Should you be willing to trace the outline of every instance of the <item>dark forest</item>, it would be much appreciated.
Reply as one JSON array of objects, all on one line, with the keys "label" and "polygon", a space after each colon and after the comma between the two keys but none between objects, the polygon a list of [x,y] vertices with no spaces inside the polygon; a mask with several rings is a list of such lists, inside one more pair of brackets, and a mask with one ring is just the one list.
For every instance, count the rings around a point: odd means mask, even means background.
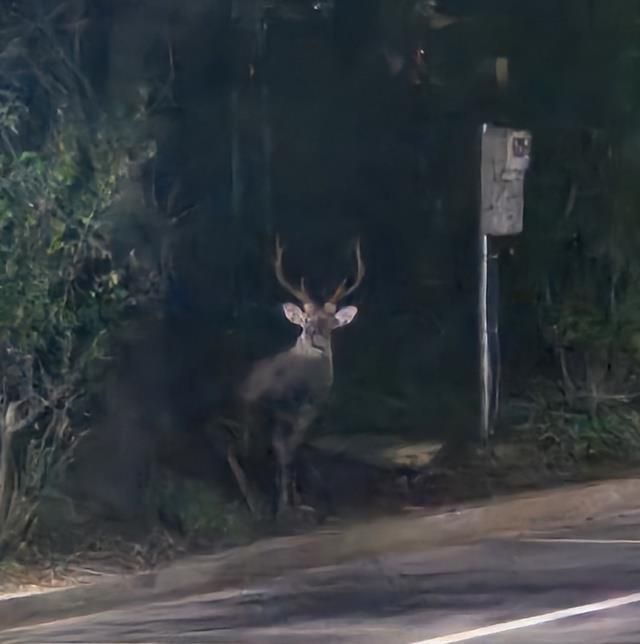
[{"label": "dark forest", "polygon": [[[616,472],[636,464],[640,453],[639,361],[640,357],[640,119],[640,6],[633,0],[472,1],[250,0],[1,0],[0,13],[0,558],[24,560],[100,547],[132,559],[130,543],[143,543],[143,566],[188,550],[241,542],[272,532],[305,529],[336,517],[358,517],[470,498]],[[526,177],[523,234],[496,239],[493,248],[500,275],[501,390],[499,416],[488,444],[479,435],[477,304],[478,130],[486,122],[530,130],[534,147]],[[259,407],[249,422],[242,384],[258,362],[294,345],[298,333],[282,313],[290,298],[273,269],[280,240],[283,271],[295,291],[302,277],[311,299],[293,317],[324,307],[310,334],[351,322],[334,333],[330,392],[321,410],[289,388],[286,408]],[[274,521],[271,499],[290,473],[302,512]],[[357,277],[360,259],[364,274],[339,317],[329,299],[343,279],[347,290]],[[261,384],[272,397],[280,372],[273,368]],[[278,417],[291,425],[278,434]]]}]

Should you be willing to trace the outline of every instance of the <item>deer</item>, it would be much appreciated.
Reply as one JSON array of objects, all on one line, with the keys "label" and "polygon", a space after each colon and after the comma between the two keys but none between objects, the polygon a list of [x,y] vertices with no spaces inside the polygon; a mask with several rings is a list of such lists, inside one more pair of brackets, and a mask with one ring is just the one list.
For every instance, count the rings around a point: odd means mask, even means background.
[{"label": "deer", "polygon": [[[310,427],[328,399],[334,380],[332,334],[334,330],[350,325],[358,313],[357,307],[352,305],[339,308],[337,304],[350,295],[360,286],[365,274],[359,239],[355,245],[356,274],[352,284],[347,287],[347,278],[340,283],[329,299],[322,303],[311,297],[305,285],[305,278],[301,278],[299,287],[294,286],[285,276],[283,268],[283,247],[276,236],[274,270],[277,281],[297,302],[286,302],[281,305],[286,320],[301,329],[295,344],[286,350],[261,360],[254,365],[241,388],[241,398],[245,407],[259,411],[270,421],[267,436],[276,464],[274,510],[277,517],[293,511],[296,498],[296,485],[294,464],[297,450],[303,442]],[[249,499],[246,483],[237,462],[229,461],[238,479],[250,509],[254,509]],[[250,430],[245,425],[244,451],[247,452]]]}]

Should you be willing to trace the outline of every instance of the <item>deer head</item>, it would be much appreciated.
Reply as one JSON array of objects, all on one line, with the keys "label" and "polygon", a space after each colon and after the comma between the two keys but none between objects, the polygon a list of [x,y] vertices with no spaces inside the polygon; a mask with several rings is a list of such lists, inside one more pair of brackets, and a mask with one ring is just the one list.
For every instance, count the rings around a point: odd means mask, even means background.
[{"label": "deer head", "polygon": [[295,297],[299,304],[289,302],[282,305],[284,314],[288,321],[300,327],[302,331],[296,344],[295,351],[304,354],[331,357],[331,333],[337,328],[345,326],[352,322],[356,315],[358,310],[356,306],[346,306],[338,309],[338,303],[352,293],[361,283],[365,273],[365,268],[361,255],[360,242],[357,242],[355,250],[357,266],[356,276],[352,285],[348,289],[346,279],[339,285],[331,297],[321,305],[308,294],[303,277],[300,282],[300,287],[296,288],[284,275],[282,261],[284,249],[277,237],[274,267],[277,280],[285,289]]}]

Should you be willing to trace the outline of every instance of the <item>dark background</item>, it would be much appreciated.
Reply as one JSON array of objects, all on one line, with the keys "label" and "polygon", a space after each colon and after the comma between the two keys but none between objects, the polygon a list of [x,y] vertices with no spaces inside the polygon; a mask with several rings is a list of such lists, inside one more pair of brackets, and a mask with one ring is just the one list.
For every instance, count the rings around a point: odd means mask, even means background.
[{"label": "dark background", "polygon": [[[331,20],[271,21],[254,79],[247,75],[254,40],[250,29],[231,20],[233,4],[221,0],[92,2],[93,22],[86,53],[90,76],[106,102],[116,104],[141,91],[149,91],[153,117],[148,124],[159,151],[143,180],[156,197],[148,218],[161,217],[164,204],[186,213],[171,241],[175,272],[161,321],[150,322],[142,339],[122,344],[104,396],[101,425],[76,462],[77,485],[110,499],[120,509],[135,510],[140,480],[149,462],[160,462],[189,475],[222,480],[224,466],[211,435],[218,421],[234,414],[235,390],[253,361],[293,343],[295,335],[278,308],[285,296],[273,278],[270,262],[276,232],[287,245],[285,263],[291,276],[304,275],[318,297],[328,292],[353,269],[353,239],[360,236],[368,273],[353,302],[361,309],[355,324],[335,336],[336,381],[329,412],[315,433],[367,432],[436,439],[475,435],[477,424],[476,366],[476,133],[482,121],[526,127],[534,133],[534,160],[528,176],[524,236],[501,242],[503,374],[506,398],[523,393],[533,378],[558,375],[553,349],[542,330],[539,303],[546,286],[561,289],[571,241],[584,234],[583,214],[601,206],[585,204],[580,216],[558,230],[569,188],[576,175],[587,185],[591,162],[580,146],[601,131],[615,144],[635,131],[633,72],[621,64],[636,7],[634,2],[547,0],[535,3],[442,1],[438,10],[457,19],[449,28],[431,28],[412,11],[415,4],[337,0]],[[509,86],[501,92],[494,78],[495,56],[509,57]],[[404,69],[394,76],[384,55],[390,51],[404,61]],[[129,235],[143,248],[148,230],[131,224]],[[419,47],[426,51],[422,65],[411,67],[411,57]],[[240,181],[242,200],[234,206],[234,181]]]}]

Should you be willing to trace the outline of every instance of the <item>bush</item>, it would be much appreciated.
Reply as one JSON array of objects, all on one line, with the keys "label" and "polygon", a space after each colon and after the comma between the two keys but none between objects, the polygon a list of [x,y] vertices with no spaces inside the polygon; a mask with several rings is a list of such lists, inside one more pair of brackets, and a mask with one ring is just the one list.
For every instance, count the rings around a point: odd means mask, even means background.
[{"label": "bush", "polygon": [[234,542],[243,541],[251,535],[252,525],[251,518],[244,506],[237,502],[229,503],[211,485],[204,482],[176,477],[165,471],[160,473],[150,491],[151,497],[149,505],[154,508],[160,517],[168,526],[179,531],[192,544],[206,544],[224,539]]},{"label": "bush", "polygon": [[[84,403],[97,388],[108,360],[109,346],[116,330],[135,312],[145,308],[162,294],[162,270],[134,262],[131,257],[116,262],[109,247],[113,226],[109,210],[117,198],[120,183],[127,175],[132,161],[154,150],[139,134],[141,122],[132,113],[119,122],[97,109],[90,86],[72,57],[70,41],[58,36],[56,21],[65,20],[66,4],[46,19],[28,2],[18,11],[9,10],[3,18],[10,23],[12,30],[0,32],[0,48],[5,47],[0,62],[0,77],[8,78],[0,112],[0,408],[0,555],[27,537],[32,527],[39,493],[54,481],[71,459],[77,439],[92,426]],[[15,40],[1,43],[8,32],[25,36],[17,53]],[[33,93],[47,101],[33,102]],[[34,122],[41,124],[35,137]],[[33,40],[34,30],[43,37]]]}]

